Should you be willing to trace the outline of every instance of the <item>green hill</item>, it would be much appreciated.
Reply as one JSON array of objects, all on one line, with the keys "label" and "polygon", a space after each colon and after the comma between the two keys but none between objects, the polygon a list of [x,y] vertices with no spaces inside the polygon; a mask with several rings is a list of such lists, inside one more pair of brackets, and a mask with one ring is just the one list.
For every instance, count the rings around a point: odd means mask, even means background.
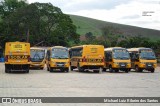
[{"label": "green hill", "polygon": [[112,26],[117,28],[124,34],[122,35],[129,36],[133,36],[142,35],[143,37],[147,37],[153,39],[151,40],[155,40],[160,39],[160,31],[158,30],[149,29],[145,28],[138,27],[127,25],[120,24],[114,23],[98,20],[85,17],[73,15],[70,15],[71,18],[73,22],[73,24],[77,26],[77,33],[81,35],[84,35],[89,32],[92,32],[94,36],[102,35],[101,32],[101,28],[105,26]]}]

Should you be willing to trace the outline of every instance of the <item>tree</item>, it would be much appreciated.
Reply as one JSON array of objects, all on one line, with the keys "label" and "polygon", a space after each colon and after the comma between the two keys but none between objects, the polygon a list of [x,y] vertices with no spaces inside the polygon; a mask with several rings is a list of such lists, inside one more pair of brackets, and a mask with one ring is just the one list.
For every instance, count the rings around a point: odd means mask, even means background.
[{"label": "tree", "polygon": [[[3,10],[7,7],[7,11],[0,15],[4,17],[10,17],[8,18],[2,18],[3,20],[1,23],[0,28],[1,34],[7,38],[9,38],[8,41],[15,40],[19,40],[23,38],[26,39],[26,38],[30,38],[30,40],[29,42],[33,45],[43,41],[47,46],[58,45],[66,46],[69,45],[70,40],[71,41],[75,43],[79,41],[79,36],[76,32],[76,26],[74,26],[72,21],[68,15],[64,14],[63,13],[60,9],[60,8],[54,6],[50,3],[40,3],[24,4],[20,6],[15,6],[18,8],[10,9],[9,5],[9,6],[3,5],[7,3],[5,2],[0,6],[2,11]],[[11,4],[14,6],[12,2],[8,4]],[[12,38],[11,36],[13,36],[13,40]],[[14,1],[15,0],[10,0],[12,1]],[[8,1],[10,1],[9,0],[5,0]],[[6,14],[7,12],[7,16]]]},{"label": "tree", "polygon": [[3,0],[5,1],[1,1],[0,4],[0,37],[1,41],[0,45],[4,48],[5,42],[9,41],[13,41],[17,40],[17,37],[15,36],[13,36],[13,31],[12,29],[16,26],[11,25],[14,24],[9,20],[8,19],[10,18],[11,14],[15,14],[13,13],[17,11],[16,10],[23,7],[27,5],[26,1],[24,0]]},{"label": "tree", "polygon": [[25,0],[3,0],[5,1],[1,1],[0,4],[0,11],[1,17],[2,19],[7,18],[10,14],[14,12],[19,8],[23,7],[27,5],[27,1]]},{"label": "tree", "polygon": [[89,32],[85,34],[85,36],[86,40],[90,42],[91,44],[92,42],[92,41],[96,39],[95,35],[94,37],[92,33],[93,32]]},{"label": "tree", "polygon": [[118,45],[118,46],[128,48],[130,47],[128,40],[123,40],[119,42]]},{"label": "tree", "polygon": [[118,41],[118,36],[120,33],[120,31],[116,28],[112,26],[106,26],[102,28],[101,27],[103,42],[104,42],[104,46],[107,47],[112,46],[116,46]]}]

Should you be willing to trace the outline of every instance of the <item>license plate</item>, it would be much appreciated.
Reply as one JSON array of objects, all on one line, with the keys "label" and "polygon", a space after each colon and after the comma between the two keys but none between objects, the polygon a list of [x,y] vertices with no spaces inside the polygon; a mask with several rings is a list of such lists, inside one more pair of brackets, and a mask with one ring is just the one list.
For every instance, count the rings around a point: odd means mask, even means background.
[{"label": "license plate", "polygon": [[39,66],[39,64],[34,64],[34,66]]},{"label": "license plate", "polygon": [[17,56],[11,55],[13,56],[9,56],[9,59],[27,59],[27,56],[26,55],[22,56]]},{"label": "license plate", "polygon": [[153,65],[149,65],[147,66],[151,66]]},{"label": "license plate", "polygon": [[64,66],[64,64],[57,64],[57,66]]},{"label": "license plate", "polygon": [[125,66],[123,63],[121,66]]}]

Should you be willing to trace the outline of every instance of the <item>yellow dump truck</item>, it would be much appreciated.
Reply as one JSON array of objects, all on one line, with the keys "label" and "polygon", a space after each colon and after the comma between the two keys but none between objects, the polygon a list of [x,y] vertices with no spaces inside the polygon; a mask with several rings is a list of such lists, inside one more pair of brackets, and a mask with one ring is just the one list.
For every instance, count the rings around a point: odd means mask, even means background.
[{"label": "yellow dump truck", "polygon": [[30,59],[30,43],[20,42],[7,42],[5,46],[5,72],[8,73],[14,71],[26,71],[24,72],[29,73]]}]

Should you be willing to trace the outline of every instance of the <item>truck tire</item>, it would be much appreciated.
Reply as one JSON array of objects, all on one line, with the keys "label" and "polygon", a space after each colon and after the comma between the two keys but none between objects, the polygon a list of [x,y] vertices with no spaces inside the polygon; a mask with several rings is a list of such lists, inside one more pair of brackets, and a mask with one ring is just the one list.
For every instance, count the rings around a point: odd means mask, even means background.
[{"label": "truck tire", "polygon": [[47,71],[49,71],[49,67],[47,65]]},{"label": "truck tire", "polygon": [[26,70],[26,73],[29,73],[29,64]]},{"label": "truck tire", "polygon": [[10,73],[10,71],[7,65],[5,65],[5,73]]},{"label": "truck tire", "polygon": [[125,69],[125,73],[128,73],[129,71],[129,69]]},{"label": "truck tire", "polygon": [[77,66],[79,72],[83,72],[85,70],[81,67],[80,67],[79,63]]},{"label": "truck tire", "polygon": [[61,72],[65,72],[67,70],[65,69],[60,69]]},{"label": "truck tire", "polygon": [[114,69],[117,74],[119,71],[119,69]]},{"label": "truck tire", "polygon": [[29,73],[29,69],[28,70],[27,68],[26,73]]},{"label": "truck tire", "polygon": [[49,70],[51,72],[53,72],[53,68],[50,67]]},{"label": "truck tire", "polygon": [[66,72],[70,72],[71,71],[71,67],[69,66],[66,70]]},{"label": "truck tire", "polygon": [[7,67],[5,67],[5,73],[9,73]]},{"label": "truck tire", "polygon": [[74,67],[72,66],[70,66],[70,70],[73,71]]},{"label": "truck tire", "polygon": [[106,68],[103,68],[103,72],[106,72]]},{"label": "truck tire", "polygon": [[138,72],[142,72],[144,70],[140,68],[136,65],[135,67],[135,71]]},{"label": "truck tire", "polygon": [[111,65],[109,67],[109,72],[112,73],[113,73],[114,70],[113,69]]},{"label": "truck tire", "polygon": [[67,70],[66,68],[64,72],[68,72],[67,73],[69,72],[69,68],[67,68]]},{"label": "truck tire", "polygon": [[43,67],[39,68],[42,70],[45,68]]},{"label": "truck tire", "polygon": [[155,68],[151,69],[151,73],[154,73],[155,69],[153,69]]}]

